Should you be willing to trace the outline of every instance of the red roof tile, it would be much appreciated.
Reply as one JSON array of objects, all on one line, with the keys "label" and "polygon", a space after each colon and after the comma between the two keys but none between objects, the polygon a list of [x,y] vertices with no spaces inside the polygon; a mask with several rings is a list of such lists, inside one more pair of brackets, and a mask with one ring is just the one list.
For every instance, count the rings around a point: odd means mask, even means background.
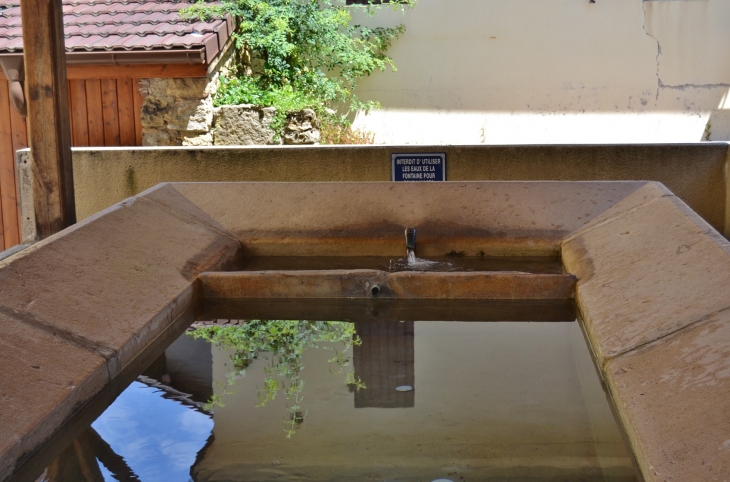
[{"label": "red roof tile", "polygon": [[[216,19],[206,22],[184,20],[178,13],[180,9],[190,6],[193,2],[186,0],[63,0],[66,51],[111,51],[181,49],[218,49],[214,52],[205,52],[209,60],[222,48],[230,33],[231,21],[226,19]],[[20,14],[20,0],[0,0],[0,53],[22,52],[22,34]],[[215,35],[217,42],[211,42]]]}]

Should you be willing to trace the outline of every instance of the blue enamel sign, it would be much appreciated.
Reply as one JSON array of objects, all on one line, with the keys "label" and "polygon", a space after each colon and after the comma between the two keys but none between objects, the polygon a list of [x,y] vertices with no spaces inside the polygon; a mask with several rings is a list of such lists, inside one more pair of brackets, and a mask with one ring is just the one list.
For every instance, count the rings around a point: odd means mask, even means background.
[{"label": "blue enamel sign", "polygon": [[419,153],[397,154],[393,153],[391,158],[392,162],[392,181],[446,181],[446,153]]}]

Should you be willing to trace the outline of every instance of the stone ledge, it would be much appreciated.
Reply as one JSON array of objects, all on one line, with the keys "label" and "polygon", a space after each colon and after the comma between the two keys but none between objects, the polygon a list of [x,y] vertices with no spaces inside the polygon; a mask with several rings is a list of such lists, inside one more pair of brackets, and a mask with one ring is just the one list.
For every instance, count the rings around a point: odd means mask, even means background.
[{"label": "stone ledge", "polygon": [[627,430],[642,470],[647,480],[725,481],[730,477],[730,368],[730,313],[726,310],[641,349],[611,360],[607,364],[605,372],[620,417]]},{"label": "stone ledge", "polygon": [[[47,438],[94,395],[126,368],[197,299],[199,289],[195,281],[200,272],[221,267],[236,254],[240,245],[230,234],[224,234],[200,221],[185,218],[141,198],[132,198],[0,262],[0,325],[4,338],[16,348],[1,349],[0,394],[0,481],[8,475],[18,460]],[[42,367],[37,374],[33,366]]]},{"label": "stone ledge", "polygon": [[[494,252],[562,252],[566,269],[578,277],[577,296],[590,342],[646,480],[725,480],[730,478],[730,428],[726,423],[730,354],[728,332],[730,246],[727,241],[661,186],[643,182],[475,182],[409,185],[389,183],[357,184],[172,184],[131,199],[0,262],[0,328],[17,331],[18,322],[47,334],[74,333],[115,353],[91,352],[64,340],[53,342],[49,356],[92,357],[67,369],[76,386],[53,407],[42,405],[18,412],[24,397],[38,387],[0,399],[0,414],[14,413],[13,430],[24,430],[24,435],[0,432],[0,479],[5,478],[17,460],[16,440],[40,441],[60,426],[69,413],[118,370],[131,366],[151,340],[165,333],[175,316],[195,302],[199,287],[195,280],[201,271],[218,269],[242,246],[256,254],[312,254],[317,239],[329,254],[351,255],[362,249],[402,256],[402,229],[408,225],[423,229],[418,241],[445,249],[452,243],[475,250],[497,246]],[[0,376],[4,387],[19,386],[32,378],[9,369],[6,362]],[[260,250],[262,239],[270,244]]]},{"label": "stone ledge", "polygon": [[175,183],[175,189],[242,242],[247,255],[358,256],[378,255],[403,256],[403,229],[411,225],[419,228],[419,257],[442,256],[454,251],[469,255],[558,255],[563,238],[643,186],[647,182],[533,182],[361,183]]},{"label": "stone ledge", "polygon": [[587,331],[593,342],[599,363],[603,365],[609,359],[675,331],[730,305],[730,257],[725,240],[674,196],[663,196],[650,201],[601,225],[569,239],[562,244],[563,261],[567,270],[578,277],[576,299],[583,315]]},{"label": "stone ledge", "polygon": [[476,300],[481,299],[508,300],[569,299],[573,297],[575,278],[570,275],[538,274],[511,272],[404,272],[389,273],[377,270],[319,270],[315,271],[258,271],[205,273],[200,275],[204,297],[211,299],[231,298],[276,299],[294,298],[299,299],[379,298],[392,299],[447,299]]},{"label": "stone ledge", "polygon": [[66,417],[109,382],[107,360],[92,350],[73,345],[56,334],[38,328],[0,312],[0,325],[2,332],[0,339],[0,437],[0,481],[13,469],[16,461],[33,449],[62,424]]}]

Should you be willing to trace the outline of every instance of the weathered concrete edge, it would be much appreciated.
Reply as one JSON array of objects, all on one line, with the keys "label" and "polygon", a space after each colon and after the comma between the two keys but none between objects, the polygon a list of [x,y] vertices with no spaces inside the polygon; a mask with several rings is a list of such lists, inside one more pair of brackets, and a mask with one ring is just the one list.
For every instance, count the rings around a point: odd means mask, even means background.
[{"label": "weathered concrete edge", "polygon": [[[0,469],[0,481],[22,467],[60,428],[82,412],[88,403],[108,386],[116,381],[119,377],[132,363],[121,366],[118,359],[119,350],[115,350],[104,366],[105,375],[103,383],[94,383],[98,380],[92,374],[74,388],[73,393],[84,392],[92,393],[89,397],[72,405],[57,406],[53,409],[64,411],[59,423],[50,423],[45,420],[51,418],[49,413],[40,423],[35,426],[35,430],[25,434],[17,440],[16,445],[9,453],[0,454],[0,458],[6,465],[0,468],[9,468],[9,473],[4,473]],[[160,312],[151,318],[145,327],[156,327],[140,334],[136,348],[134,358],[145,352],[150,345],[163,335],[168,326],[172,325],[179,319],[185,316],[189,307],[197,304],[200,298],[201,290],[198,282],[192,284]],[[67,399],[73,398],[71,392]]]},{"label": "weathered concrete edge", "polygon": [[[642,476],[645,482],[665,480],[667,476],[672,479],[672,473],[659,473],[651,450],[642,443],[644,428],[638,426],[635,419],[634,408],[625,402],[630,398],[626,388],[620,386],[614,374],[609,372],[609,367],[613,362],[629,358],[637,354],[645,353],[662,346],[687,333],[712,322],[715,315],[727,313],[730,308],[730,299],[726,307],[710,311],[698,316],[694,320],[675,330],[668,333],[658,334],[648,341],[637,344],[618,354],[610,356],[603,356],[602,341],[592,328],[594,324],[591,314],[591,304],[581,296],[580,280],[577,282],[575,300],[581,315],[581,324],[595,361],[597,369],[608,392],[613,411],[619,418]],[[659,198],[652,198],[639,205],[615,213],[598,224],[581,228],[568,235],[561,246],[566,271],[571,272],[589,255],[595,257],[602,253],[572,252],[566,247],[569,241],[573,240],[588,232],[617,221],[623,217],[639,209],[648,208]],[[679,208],[682,216],[688,219],[701,230],[701,234],[723,250],[725,256],[730,257],[730,242],[691,209],[680,199],[670,193],[659,196],[670,198]],[[674,420],[673,413],[664,411],[659,418],[667,420]],[[711,462],[717,455],[705,453],[702,458]],[[565,257],[573,257],[572,262],[565,263]],[[648,421],[650,426],[657,421]],[[654,446],[655,452],[660,449]]]},{"label": "weathered concrete edge", "polygon": [[[602,370],[612,360],[632,353],[646,346],[654,346],[664,338],[668,338],[676,334],[690,329],[695,325],[702,322],[711,316],[730,308],[730,299],[726,307],[704,313],[682,327],[669,333],[659,335],[637,345],[632,346],[620,353],[609,356],[602,356],[601,341],[592,329],[590,304],[581,297],[581,280],[578,276],[575,291],[576,302],[585,322],[585,330],[595,348],[596,360]],[[566,236],[561,245],[561,253],[565,270],[570,273],[574,273],[580,269],[579,264],[589,255],[600,256],[600,253],[577,252],[569,247],[569,242],[586,233],[617,221],[623,217],[643,208],[648,207],[660,198],[652,198],[641,204],[616,213],[609,218],[597,225],[586,228],[581,228]],[[671,199],[682,211],[681,215],[688,219],[702,231],[702,235],[719,247],[730,257],[730,241],[718,232],[690,208],[680,199],[670,193],[660,196]],[[659,183],[652,182],[651,184],[656,184],[666,191],[664,186]]]},{"label": "weathered concrete edge", "polygon": [[4,260],[16,254],[30,246],[30,244],[18,244],[6,250],[0,252],[0,261]]},{"label": "weathered concrete edge", "polygon": [[313,299],[351,298],[366,299],[378,298],[385,299],[450,299],[471,300],[486,299],[503,300],[572,299],[574,291],[576,278],[572,275],[538,274],[515,272],[399,272],[393,273],[377,270],[339,270],[307,271],[294,271],[205,272],[199,276],[205,299],[255,299],[278,298]]},{"label": "weathered concrete edge", "polygon": [[[38,446],[44,443],[60,427],[82,410],[86,403],[108,385],[157,339],[194,305],[198,302],[202,290],[200,283],[196,278],[192,278],[186,287],[173,297],[146,321],[138,332],[133,334],[129,342],[122,346],[103,348],[99,354],[107,361],[100,368],[106,373],[103,378],[96,376],[97,370],[81,381],[63,400],[75,400],[70,404],[58,405],[54,408],[63,412],[60,417],[56,412],[53,423],[49,422],[50,414],[42,415],[34,429],[16,438],[8,451],[0,455],[0,480],[4,480],[28,458]],[[54,243],[77,230],[82,229],[90,223],[103,222],[106,215],[136,201],[151,202],[140,195],[128,199],[96,214],[46,239],[27,247],[0,261],[0,270],[38,251],[52,247]],[[169,216],[176,216],[197,224],[237,247],[227,256],[223,255],[215,266],[207,266],[208,269],[220,268],[236,254],[241,244],[229,233],[223,233],[180,213],[157,206]],[[8,314],[20,322],[26,322],[23,318],[8,312]],[[164,184],[150,189],[143,194],[164,188]],[[78,398],[78,393],[92,394]],[[26,314],[32,316],[32,308]]]}]

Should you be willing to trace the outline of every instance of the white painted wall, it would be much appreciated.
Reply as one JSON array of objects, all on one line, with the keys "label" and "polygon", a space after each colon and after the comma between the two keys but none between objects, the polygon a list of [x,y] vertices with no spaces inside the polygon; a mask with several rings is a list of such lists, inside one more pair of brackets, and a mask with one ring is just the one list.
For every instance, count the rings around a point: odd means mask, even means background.
[{"label": "white painted wall", "polygon": [[362,81],[357,91],[360,98],[379,100],[383,109],[356,116],[355,127],[373,131],[377,143],[434,144],[475,144],[659,142],[696,142],[702,140],[730,140],[730,0],[574,0],[420,0],[415,9],[402,13],[383,9],[373,17],[358,19],[369,25],[406,24],[407,32],[390,49],[399,71],[378,73]]}]

